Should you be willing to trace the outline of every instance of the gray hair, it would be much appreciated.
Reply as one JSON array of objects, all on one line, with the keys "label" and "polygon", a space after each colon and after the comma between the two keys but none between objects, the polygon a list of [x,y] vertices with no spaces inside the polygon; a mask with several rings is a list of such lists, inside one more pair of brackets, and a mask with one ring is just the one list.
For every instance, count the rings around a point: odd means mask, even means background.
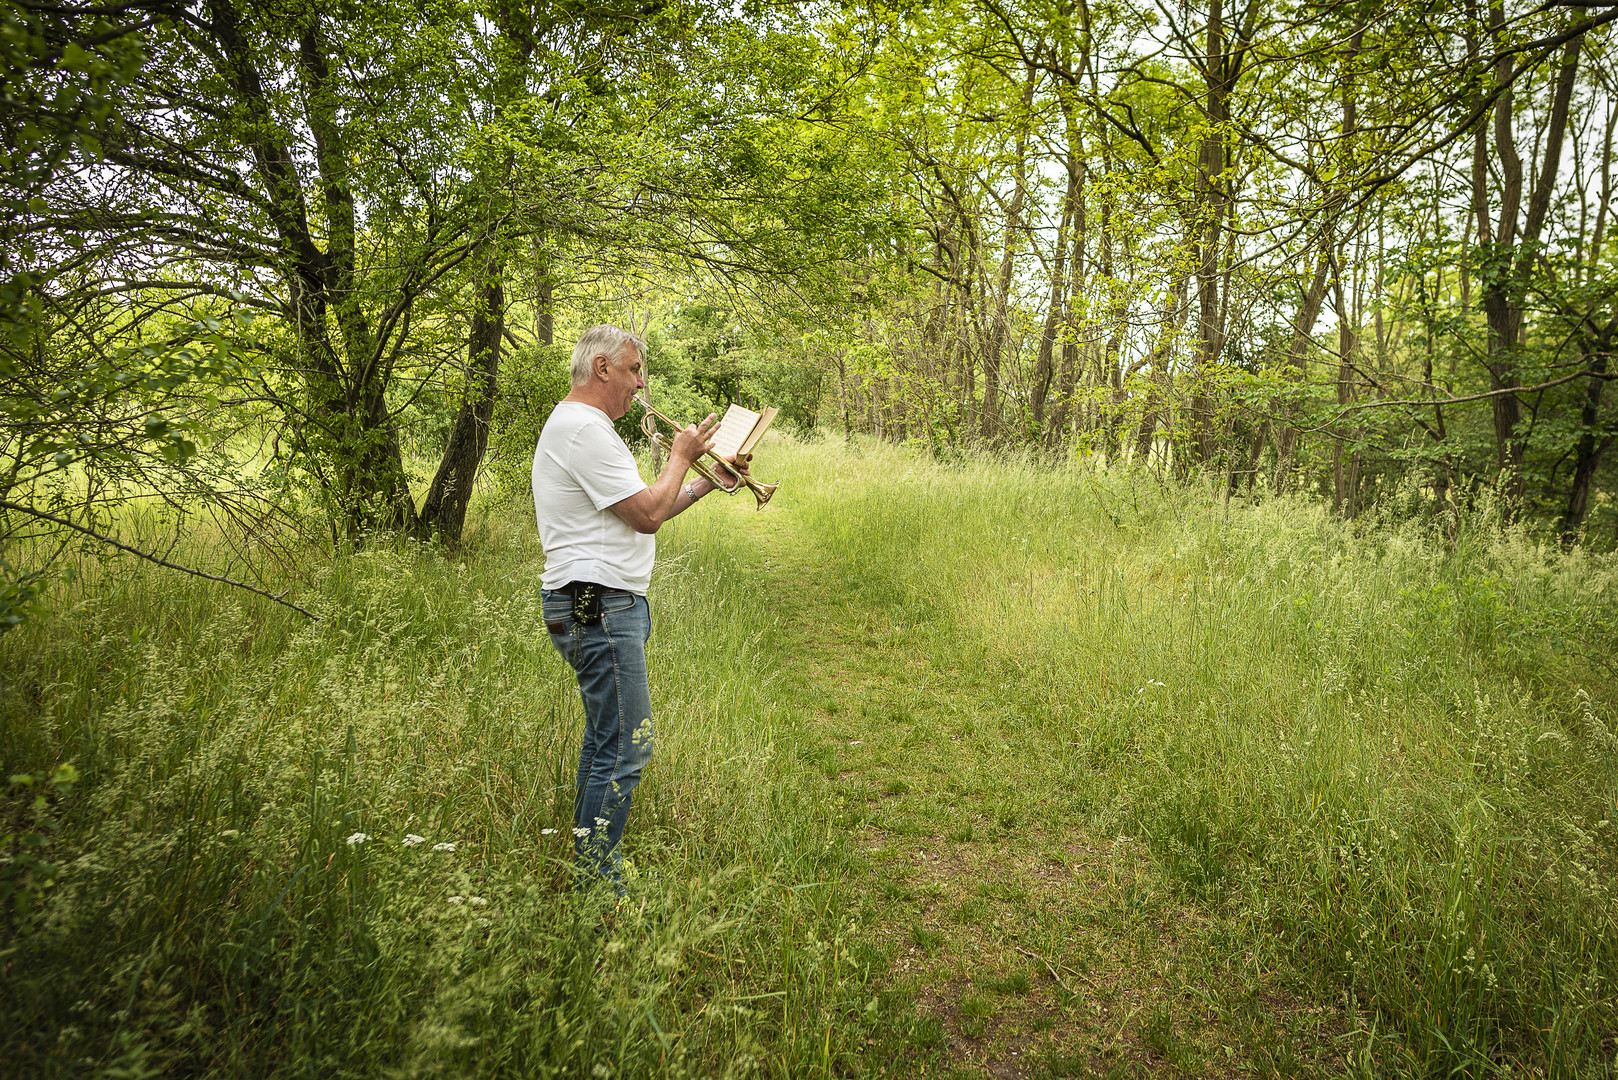
[{"label": "gray hair", "polygon": [[644,357],[646,350],[645,342],[628,331],[612,325],[599,325],[587,329],[580,337],[572,353],[571,366],[571,380],[574,387],[584,386],[589,382],[593,368],[593,361],[596,356],[606,356],[613,365],[620,363],[620,355],[626,346],[633,345],[639,356]]}]

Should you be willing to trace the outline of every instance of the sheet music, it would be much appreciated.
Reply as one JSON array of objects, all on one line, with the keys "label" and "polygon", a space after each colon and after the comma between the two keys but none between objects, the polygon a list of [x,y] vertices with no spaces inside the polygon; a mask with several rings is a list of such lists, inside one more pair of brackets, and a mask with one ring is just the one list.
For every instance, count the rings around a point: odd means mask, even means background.
[{"label": "sheet music", "polygon": [[713,436],[713,452],[721,458],[734,458],[760,418],[760,414],[732,402],[726,412]]}]

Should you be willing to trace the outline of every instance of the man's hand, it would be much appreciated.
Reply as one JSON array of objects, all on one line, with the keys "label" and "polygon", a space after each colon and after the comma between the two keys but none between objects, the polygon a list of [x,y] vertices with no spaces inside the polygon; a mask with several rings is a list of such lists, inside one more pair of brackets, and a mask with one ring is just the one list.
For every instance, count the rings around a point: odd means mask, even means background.
[{"label": "man's hand", "polygon": [[[613,505],[611,509],[635,531],[645,534],[655,533],[662,524],[693,503],[683,497],[683,479],[691,465],[711,449],[713,432],[718,427],[718,419],[713,413],[699,424],[687,426],[676,434],[669,444],[669,459],[657,481],[640,492]],[[725,463],[714,462],[712,471],[716,477],[727,473],[732,477],[749,475],[747,463],[726,459]]]},{"label": "man's hand", "polygon": [[712,446],[712,435],[718,424],[718,417],[711,413],[698,425],[688,425],[675,435],[670,445],[670,457],[682,459],[688,464],[701,458]]},{"label": "man's hand", "polygon": [[742,482],[741,478],[750,475],[748,461],[744,458],[723,458],[721,464],[716,464],[715,473],[728,484],[738,484]]}]

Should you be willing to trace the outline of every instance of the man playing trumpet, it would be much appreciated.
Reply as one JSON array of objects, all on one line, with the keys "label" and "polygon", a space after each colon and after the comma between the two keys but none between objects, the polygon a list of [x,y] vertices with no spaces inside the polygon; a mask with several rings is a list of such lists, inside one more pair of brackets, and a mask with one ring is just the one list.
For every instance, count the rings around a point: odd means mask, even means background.
[{"label": "man playing trumpet", "polygon": [[[534,456],[532,482],[538,526],[547,562],[541,579],[545,623],[553,644],[575,671],[586,717],[575,795],[574,830],[576,861],[581,882],[602,882],[623,894],[620,842],[634,790],[652,751],[652,724],[645,651],[651,628],[646,593],[654,563],[656,530],[715,489],[706,477],[683,482],[692,463],[709,451],[717,420],[714,414],[674,435],[662,473],[649,487],[641,479],[634,457],[612,426],[644,387],[644,342],[616,326],[591,327],[580,338],[572,354],[570,394],[556,405],[541,432]],[[746,474],[746,464],[731,463],[735,475]]]}]

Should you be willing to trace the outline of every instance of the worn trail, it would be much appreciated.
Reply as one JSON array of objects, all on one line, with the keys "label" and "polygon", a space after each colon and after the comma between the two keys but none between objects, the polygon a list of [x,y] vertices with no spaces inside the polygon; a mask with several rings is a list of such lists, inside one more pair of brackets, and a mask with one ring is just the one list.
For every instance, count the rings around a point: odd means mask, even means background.
[{"label": "worn trail", "polygon": [[1307,1074],[1333,1059],[1304,1008],[1289,1001],[1220,942],[1218,920],[1167,893],[1140,841],[1097,832],[1084,808],[1064,805],[1062,785],[1004,707],[1015,673],[996,672],[994,656],[964,639],[961,628],[869,594],[790,513],[772,512],[757,519],[750,551],[741,556],[779,615],[775,662],[793,692],[804,741],[800,766],[823,773],[861,857],[862,878],[852,883],[870,917],[868,928],[892,958],[890,988],[912,995],[919,1012],[936,1018],[945,1034],[944,1066],[962,1075],[1022,1076]]}]

